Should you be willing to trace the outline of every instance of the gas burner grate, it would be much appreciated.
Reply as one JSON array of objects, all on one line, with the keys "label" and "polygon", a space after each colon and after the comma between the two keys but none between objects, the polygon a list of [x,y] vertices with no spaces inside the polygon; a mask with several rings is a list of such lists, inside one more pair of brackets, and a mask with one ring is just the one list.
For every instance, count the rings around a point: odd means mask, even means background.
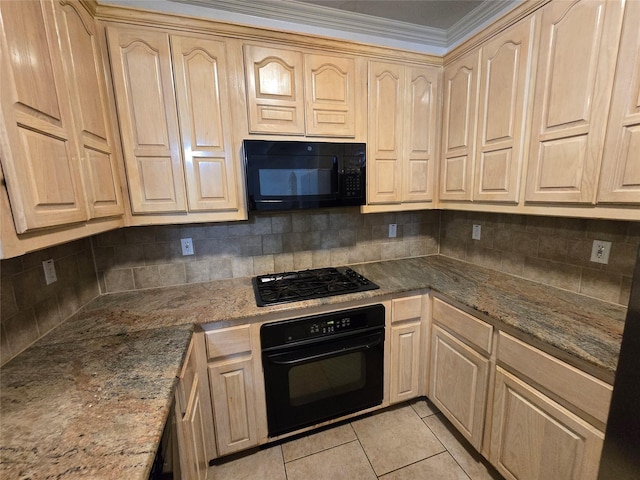
[{"label": "gas burner grate", "polygon": [[257,305],[264,306],[344,294],[371,290],[379,288],[375,283],[371,282],[350,268],[337,268],[329,267],[317,269],[304,270],[296,272],[285,272],[254,277],[253,282]]}]

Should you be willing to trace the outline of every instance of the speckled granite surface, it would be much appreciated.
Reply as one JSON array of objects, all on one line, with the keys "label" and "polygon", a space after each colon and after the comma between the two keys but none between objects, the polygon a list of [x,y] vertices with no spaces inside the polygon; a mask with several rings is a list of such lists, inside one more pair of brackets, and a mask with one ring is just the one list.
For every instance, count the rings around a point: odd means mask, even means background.
[{"label": "speckled granite surface", "polygon": [[626,309],[441,256],[431,256],[358,265],[356,270],[380,285],[379,290],[262,308],[256,307],[250,279],[237,279],[104,296],[97,299],[34,346],[4,366],[0,373],[0,478],[112,478],[143,479],[147,477],[170,406],[175,380],[195,324],[225,321],[237,322],[260,321],[282,312],[289,313],[320,305],[336,305],[347,301],[377,297],[429,287],[493,323],[524,335],[558,350],[604,379],[612,379],[615,371]]}]

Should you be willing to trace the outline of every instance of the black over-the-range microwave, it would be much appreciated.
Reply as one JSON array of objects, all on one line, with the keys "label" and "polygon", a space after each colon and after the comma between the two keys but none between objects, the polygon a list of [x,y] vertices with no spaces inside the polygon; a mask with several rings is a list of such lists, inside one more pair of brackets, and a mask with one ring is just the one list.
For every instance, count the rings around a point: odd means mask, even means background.
[{"label": "black over-the-range microwave", "polygon": [[362,143],[244,140],[243,145],[249,210],[277,210],[306,209],[330,207],[363,205],[366,201],[366,144]]}]

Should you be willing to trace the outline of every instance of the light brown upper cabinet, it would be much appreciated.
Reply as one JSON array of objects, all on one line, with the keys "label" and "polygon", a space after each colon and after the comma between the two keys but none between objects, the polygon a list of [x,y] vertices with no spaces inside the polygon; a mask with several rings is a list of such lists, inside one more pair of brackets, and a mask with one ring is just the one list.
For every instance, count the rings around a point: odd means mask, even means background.
[{"label": "light brown upper cabinet", "polygon": [[640,203],[640,8],[640,1],[627,2],[613,91],[601,173],[598,202],[627,203]]},{"label": "light brown upper cabinet", "polygon": [[478,89],[479,51],[474,50],[446,66],[444,71],[443,128],[442,153],[440,176],[440,189],[439,196],[440,200],[462,200],[470,201],[472,197],[476,129],[476,116]]},{"label": "light brown upper cabinet", "polygon": [[138,28],[109,27],[107,29],[126,169],[133,213],[165,212],[186,212],[186,202],[183,170],[181,161],[176,102],[173,87],[169,39],[169,34]]},{"label": "light brown upper cabinet", "polygon": [[355,137],[355,80],[356,70],[354,58],[305,53],[301,51],[245,44],[244,55],[248,105],[249,132],[256,133],[350,137]]},{"label": "light brown upper cabinet", "polygon": [[440,199],[446,201],[469,201],[518,203],[525,151],[526,130],[535,34],[538,16],[531,16],[512,26],[491,39],[480,48],[473,50],[445,66],[444,95],[443,136],[440,181]]},{"label": "light brown upper cabinet", "polygon": [[437,116],[439,74],[438,69],[372,61],[369,65],[369,120],[367,145],[368,149],[368,204],[396,204],[399,210],[412,207],[423,208],[433,200],[435,176]]},{"label": "light brown upper cabinet", "polygon": [[605,130],[611,95],[624,2],[601,0],[551,2],[542,9],[540,50],[538,59],[525,198],[529,202],[579,203],[592,204],[596,201],[597,186],[603,151]]},{"label": "light brown upper cabinet", "polygon": [[[517,203],[519,199],[519,192],[525,149],[525,131],[528,109],[529,85],[532,68],[534,36],[537,16],[532,16],[511,27],[482,46],[481,55],[480,93],[478,103],[476,151],[473,200],[489,202],[502,202]],[[450,173],[457,160],[448,162]],[[460,118],[459,127],[464,124]],[[446,180],[454,178],[449,175]]]},{"label": "light brown upper cabinet", "polygon": [[115,172],[114,139],[109,120],[112,115],[107,96],[104,65],[94,21],[78,3],[42,1],[38,2],[0,2],[2,44],[0,56],[2,117],[1,134],[3,146],[2,165],[17,234],[45,227],[62,226],[86,221],[90,218],[121,215],[123,211],[119,182]]},{"label": "light brown upper cabinet", "polygon": [[112,109],[108,89],[107,71],[102,51],[105,47],[101,42],[96,23],[86,10],[76,2],[62,0],[57,10],[59,26],[67,75],[67,83],[74,93],[71,97],[77,135],[79,140],[84,178],[84,183],[90,218],[95,218],[120,215],[124,214],[122,195],[116,162],[119,156],[116,150],[116,140],[111,123],[115,113]]},{"label": "light brown upper cabinet", "polygon": [[234,153],[231,129],[231,107],[232,95],[228,77],[231,68],[228,64],[228,43],[208,37],[194,37],[171,35],[155,30],[110,25],[107,29],[122,136],[125,163],[133,214],[201,212],[229,213],[226,217],[208,216],[209,220],[223,219],[228,220],[245,218],[246,213],[241,211],[237,183],[237,157],[240,152]]}]

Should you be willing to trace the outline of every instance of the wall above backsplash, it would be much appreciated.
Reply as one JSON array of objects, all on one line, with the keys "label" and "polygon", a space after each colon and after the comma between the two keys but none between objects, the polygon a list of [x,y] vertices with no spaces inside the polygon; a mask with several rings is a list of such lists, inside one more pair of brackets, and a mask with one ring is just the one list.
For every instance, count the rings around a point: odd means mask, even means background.
[{"label": "wall above backsplash", "polygon": [[[448,211],[442,211],[439,250],[441,254],[585,295],[609,302],[627,305],[629,300],[632,275],[640,239],[640,222],[581,219],[571,218]],[[590,262],[593,240],[611,241],[612,245],[609,263],[605,265]],[[471,240],[473,224],[481,224],[481,240]]]},{"label": "wall above backsplash", "polygon": [[[256,275],[268,273],[433,254],[438,252],[439,211],[430,211],[364,215],[355,207],[345,208],[263,214],[251,214],[248,221],[195,225],[134,227],[103,233],[93,238],[96,265],[102,293],[108,293]],[[182,256],[180,238],[192,238],[195,255]],[[388,238],[388,226],[391,222],[397,224],[397,238]]]}]

